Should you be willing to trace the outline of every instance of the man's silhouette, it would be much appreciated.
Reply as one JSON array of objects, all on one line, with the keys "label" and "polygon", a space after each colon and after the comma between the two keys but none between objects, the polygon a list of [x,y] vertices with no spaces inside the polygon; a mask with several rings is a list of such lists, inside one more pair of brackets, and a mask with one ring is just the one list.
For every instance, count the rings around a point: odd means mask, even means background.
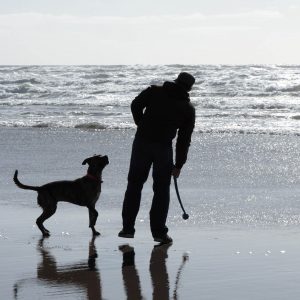
[{"label": "man's silhouette", "polygon": [[[147,179],[151,166],[153,167],[153,189],[154,193],[150,215],[150,223],[152,235],[155,241],[162,243],[171,243],[172,239],[167,234],[168,230],[166,223],[168,213],[170,197],[170,184],[172,175],[176,177],[180,176],[180,171],[187,159],[188,151],[195,122],[195,110],[190,101],[188,92],[190,91],[195,81],[194,77],[188,73],[184,72],[178,75],[177,79],[173,82],[166,82],[161,86],[152,86],[143,91],[132,101],[131,108],[134,121],[137,126],[137,130],[133,144],[128,179],[128,183],[124,198],[122,214],[123,222],[123,228],[119,234],[120,237],[133,238],[135,231],[135,222],[140,206],[142,188]],[[172,141],[177,135],[175,155],[175,166],[173,163],[173,156]]]}]

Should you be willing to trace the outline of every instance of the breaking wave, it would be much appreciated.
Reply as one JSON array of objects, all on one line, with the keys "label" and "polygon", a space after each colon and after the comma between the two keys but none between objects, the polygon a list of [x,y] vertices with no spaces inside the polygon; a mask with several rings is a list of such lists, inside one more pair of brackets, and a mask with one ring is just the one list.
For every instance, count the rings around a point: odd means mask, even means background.
[{"label": "breaking wave", "polygon": [[290,109],[286,106],[281,104],[267,104],[259,103],[261,104],[257,104],[249,105],[249,108],[253,109],[264,110],[277,110]]},{"label": "breaking wave", "polygon": [[292,119],[296,120],[300,120],[300,115],[295,115],[291,117]]},{"label": "breaking wave", "polygon": [[296,74],[300,74],[300,66],[258,65],[242,65],[238,66],[222,65],[180,65],[146,66],[30,66],[0,66],[0,126],[23,126],[39,128],[55,128],[60,127],[93,130],[102,130],[135,128],[130,109],[130,103],[142,90],[152,84],[161,84],[166,80],[173,80],[180,71],[187,71],[195,75],[196,82],[191,94],[191,101],[195,106],[197,118],[195,130],[201,132],[259,133],[280,134],[295,134],[300,133],[300,128],[297,120],[300,120],[300,79]]},{"label": "breaking wave", "polygon": [[92,123],[84,123],[76,125],[73,127],[80,129],[97,129],[101,130],[106,129],[109,127],[106,125],[95,122],[90,122]]}]

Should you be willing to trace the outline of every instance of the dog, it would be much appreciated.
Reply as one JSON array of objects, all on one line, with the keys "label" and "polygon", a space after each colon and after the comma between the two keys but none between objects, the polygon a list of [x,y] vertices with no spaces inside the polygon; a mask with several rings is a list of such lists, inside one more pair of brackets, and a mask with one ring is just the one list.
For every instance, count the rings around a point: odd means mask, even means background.
[{"label": "dog", "polygon": [[18,170],[16,170],[13,179],[18,188],[36,191],[38,193],[37,200],[38,204],[43,210],[42,214],[37,218],[36,223],[38,227],[41,231],[44,237],[50,236],[50,232],[43,225],[44,221],[51,217],[56,211],[58,202],[61,201],[69,202],[74,204],[87,207],[89,211],[89,226],[91,229],[94,236],[101,235],[95,228],[96,220],[97,222],[98,213],[95,206],[101,192],[102,176],[102,171],[109,163],[108,156],[95,155],[86,159],[82,162],[82,166],[88,164],[88,169],[86,175],[73,181],[59,181],[51,182],[41,186],[29,186],[21,183],[18,178]]}]

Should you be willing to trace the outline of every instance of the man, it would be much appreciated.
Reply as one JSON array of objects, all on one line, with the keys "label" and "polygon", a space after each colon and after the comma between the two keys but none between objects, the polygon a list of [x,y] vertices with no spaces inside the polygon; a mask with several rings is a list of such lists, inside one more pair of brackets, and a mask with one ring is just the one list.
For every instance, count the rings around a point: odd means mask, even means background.
[{"label": "man", "polygon": [[[137,130],[133,144],[128,179],[128,183],[124,198],[122,214],[123,222],[123,228],[119,233],[119,237],[130,238],[134,238],[135,228],[135,222],[140,206],[142,188],[147,179],[150,170],[152,165],[153,187],[154,194],[150,214],[150,224],[152,235],[155,241],[162,243],[172,243],[172,239],[167,234],[168,230],[166,223],[169,208],[171,176],[179,177],[182,166],[186,163],[188,151],[195,122],[195,110],[190,101],[188,93],[195,82],[195,78],[188,73],[182,71],[174,82],[166,82],[161,86],[152,86],[143,91],[132,101],[131,108],[134,121],[137,126]],[[173,166],[173,156],[172,141],[175,137],[177,133],[175,164]]]}]

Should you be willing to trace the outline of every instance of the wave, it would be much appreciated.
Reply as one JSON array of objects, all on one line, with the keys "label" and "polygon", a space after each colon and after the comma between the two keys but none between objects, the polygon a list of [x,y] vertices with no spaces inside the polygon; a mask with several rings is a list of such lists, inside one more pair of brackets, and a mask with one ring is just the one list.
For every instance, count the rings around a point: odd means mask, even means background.
[{"label": "wave", "polygon": [[296,65],[298,64],[294,65],[278,65],[276,66],[284,69],[299,69],[300,65]]},{"label": "wave", "polygon": [[116,129],[116,130],[123,129],[131,129],[135,128],[135,125],[126,123],[114,124],[106,124],[95,122],[88,122],[86,123],[78,124],[73,127],[77,129],[94,130],[99,130]]},{"label": "wave", "polygon": [[267,92],[281,92],[285,93],[300,92],[300,84],[296,84],[296,85],[284,87],[272,86],[267,87],[265,90]]},{"label": "wave", "polygon": [[106,125],[95,122],[88,122],[90,123],[85,123],[79,124],[74,126],[74,128],[83,129],[99,129],[101,130],[106,129],[109,127]]},{"label": "wave", "polygon": [[220,86],[224,86],[228,83],[225,81],[215,81],[209,84],[212,86],[216,86],[216,87]]},{"label": "wave", "polygon": [[[288,119],[288,117],[280,115],[268,114],[251,114],[247,113],[233,114],[235,115],[228,113],[218,113],[214,114],[209,114],[199,115],[203,118],[212,119],[213,122],[214,118],[219,118],[219,119],[223,118],[227,118],[232,119],[233,117],[237,118],[252,119]],[[300,121],[300,116],[296,116],[291,118],[299,119]]]},{"label": "wave", "polygon": [[286,106],[281,104],[266,104],[260,103],[262,104],[256,104],[250,105],[247,107],[253,109],[270,110],[275,110],[280,109],[278,110],[286,109],[290,109]]},{"label": "wave", "polygon": [[5,91],[9,93],[20,94],[31,93],[32,91],[31,87],[24,85],[23,86],[15,88],[15,89],[7,90]]},{"label": "wave", "polygon": [[[238,110],[242,108],[246,108],[256,110],[288,110],[293,109],[283,104],[263,104],[265,103],[254,104],[248,105],[244,107],[243,106],[231,105],[225,105],[209,103],[210,104],[205,104],[201,107],[205,109],[221,110],[232,109],[236,109]],[[199,104],[196,103],[195,106],[201,105],[201,103]]]},{"label": "wave", "polygon": [[108,80],[95,80],[91,82],[91,84],[96,85],[109,83],[112,81]]},{"label": "wave", "polygon": [[51,124],[49,123],[40,123],[38,124],[32,125],[33,128],[47,128],[51,127]]},{"label": "wave", "polygon": [[201,115],[201,117],[208,118],[225,118],[232,117],[232,115],[231,114],[223,113],[218,113],[214,114],[209,114]]},{"label": "wave", "polygon": [[[122,123],[118,124],[106,124],[95,122],[89,122],[73,125],[53,123],[54,122],[42,122],[34,124],[19,123],[6,123],[0,122],[0,127],[30,128],[37,129],[66,129],[85,130],[89,131],[106,130],[135,130],[135,126],[132,124],[126,124]],[[256,135],[284,136],[300,136],[300,131],[292,131],[286,130],[284,131],[280,130],[257,128],[253,129],[249,128],[244,128],[239,129],[235,128],[224,128],[226,129],[218,128],[209,128],[205,129],[201,128],[195,128],[195,133],[202,134],[227,134]]]},{"label": "wave", "polygon": [[108,92],[104,90],[101,90],[92,92],[90,93],[94,95],[100,94],[104,94]]},{"label": "wave", "polygon": [[298,120],[300,120],[300,115],[294,115],[296,116],[292,116],[291,119]]},{"label": "wave", "polygon": [[13,65],[9,65],[5,66],[1,65],[0,68],[0,73],[9,73],[13,72],[22,71],[28,70],[33,68],[37,68],[40,66],[34,66],[30,65],[24,66]]},{"label": "wave", "polygon": [[[41,107],[45,107],[45,110],[56,107],[57,108],[61,107],[64,108],[79,107],[77,106],[88,108],[95,108],[93,107],[102,108],[112,107],[117,108],[124,107],[128,107],[128,104],[124,103],[117,103],[113,102],[109,103],[99,103],[98,101],[90,102],[89,102],[85,100],[80,100],[72,102],[59,102],[59,101],[55,99],[52,101],[39,101],[39,99],[33,99],[35,100],[29,99],[27,101],[23,99],[19,99],[21,100],[6,101],[0,101],[0,106],[18,107],[25,106]],[[0,95],[0,99],[5,99],[10,97],[4,97],[2,98]]]},{"label": "wave", "polygon": [[7,84],[27,84],[25,83],[34,84],[41,84],[41,82],[33,78],[29,79],[15,80],[4,80],[0,81],[0,84],[4,85]]},{"label": "wave", "polygon": [[33,86],[27,83],[12,89],[6,89],[5,91],[6,93],[17,94],[27,94],[31,93],[32,95],[39,94],[48,94],[48,92],[39,88],[33,88]]},{"label": "wave", "polygon": [[241,133],[265,129],[282,132],[300,132],[297,120],[300,120],[300,105],[299,101],[300,93],[299,66],[255,65],[234,66],[230,65],[168,65],[146,66],[139,65],[130,66],[0,66],[0,105],[1,113],[0,126],[23,126],[46,128],[73,128],[97,130],[133,128],[129,105],[136,95],[152,83],[160,85],[165,80],[173,80],[180,70],[190,71],[196,78],[196,84],[191,94],[191,101],[196,106],[197,115],[200,119],[196,127],[207,131],[211,128],[224,128],[226,132],[237,132]]},{"label": "wave", "polygon": [[295,85],[290,87],[285,87],[287,88],[280,89],[280,91],[285,92],[300,92],[300,83],[299,85]]},{"label": "wave", "polygon": [[117,130],[134,129],[136,128],[135,124],[128,122],[101,123],[99,122],[85,122],[79,123],[55,121],[44,122],[40,120],[37,120],[33,123],[32,120],[24,121],[12,121],[8,120],[6,121],[0,120],[0,128],[3,127],[27,128],[47,128],[52,129],[65,128],[69,128],[87,130]]},{"label": "wave", "polygon": [[208,109],[221,109],[223,108],[219,105],[213,104],[205,104],[204,103],[203,108]]},{"label": "wave", "polygon": [[286,131],[278,131],[270,129],[271,130],[257,129],[232,129],[234,128],[226,129],[222,129],[216,128],[218,129],[195,129],[195,132],[202,134],[233,134],[260,135],[281,136],[300,136],[300,132]]},{"label": "wave", "polygon": [[111,77],[111,75],[107,74],[93,74],[87,75],[88,74],[84,75],[83,74],[82,78],[87,79],[106,79]]},{"label": "wave", "polygon": [[264,92],[249,92],[251,93],[246,93],[242,94],[242,96],[254,98],[264,98],[268,97],[268,98],[272,96],[276,95],[276,93]]}]

